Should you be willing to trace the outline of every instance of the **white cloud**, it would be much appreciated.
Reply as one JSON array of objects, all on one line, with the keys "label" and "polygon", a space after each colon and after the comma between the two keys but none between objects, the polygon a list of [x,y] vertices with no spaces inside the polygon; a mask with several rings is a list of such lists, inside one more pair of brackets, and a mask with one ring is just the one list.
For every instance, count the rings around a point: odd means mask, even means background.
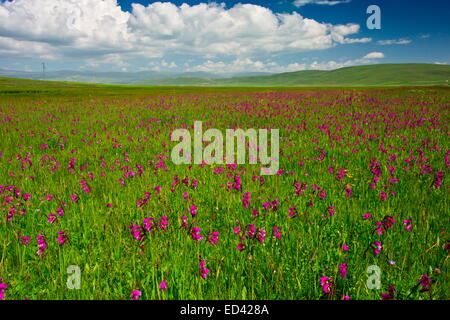
[{"label": "white cloud", "polygon": [[364,59],[379,59],[384,58],[384,54],[381,52],[373,52],[369,53],[362,58]]},{"label": "white cloud", "polygon": [[330,6],[339,4],[348,3],[352,0],[297,0],[293,2],[293,3],[294,6],[299,7],[309,4],[326,5],[330,5]]},{"label": "white cloud", "polygon": [[319,62],[315,61],[309,64],[301,63],[292,63],[284,66],[272,61],[266,62],[249,59],[236,59],[230,63],[226,63],[222,61],[213,61],[209,60],[201,64],[186,69],[185,71],[196,72],[210,72],[222,74],[233,73],[246,72],[250,71],[255,72],[265,72],[274,73],[289,72],[305,70],[330,70],[357,65],[375,63],[379,59],[384,58],[384,54],[380,52],[372,52],[359,59],[357,59],[342,61],[331,61]]},{"label": "white cloud", "polygon": [[376,42],[380,45],[404,45],[408,44],[412,42],[410,39],[406,39],[402,38],[403,39],[393,40],[380,40]]},{"label": "white cloud", "polygon": [[[18,58],[33,55],[51,58],[70,58],[85,59],[88,63],[101,64],[101,59],[122,61],[131,57],[162,58],[168,53],[199,56],[210,59],[220,56],[239,56],[243,59],[310,50],[322,50],[342,44],[370,42],[371,38],[348,38],[359,33],[359,24],[333,25],[306,18],[297,13],[275,13],[262,6],[247,4],[238,4],[231,8],[226,8],[224,4],[206,3],[191,6],[186,4],[177,6],[169,2],[154,2],[145,7],[140,4],[133,4],[131,13],[123,11],[116,0],[16,0],[12,2],[0,2],[0,54],[6,55],[15,54]],[[318,1],[330,4],[337,1]]]}]

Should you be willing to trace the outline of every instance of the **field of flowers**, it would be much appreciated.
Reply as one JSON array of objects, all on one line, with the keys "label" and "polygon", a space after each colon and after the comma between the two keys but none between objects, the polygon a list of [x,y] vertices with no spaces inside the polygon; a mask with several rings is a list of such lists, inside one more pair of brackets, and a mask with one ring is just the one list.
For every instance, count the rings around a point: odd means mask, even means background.
[{"label": "field of flowers", "polygon": [[[0,95],[0,299],[362,299],[447,299],[450,285],[448,267],[449,243],[450,90],[442,88],[394,88],[390,89],[307,89],[252,92],[202,92],[198,90],[125,94],[92,95],[71,93],[64,95]],[[253,128],[274,128],[280,130],[280,170],[274,176],[260,176],[260,165],[173,165],[170,156],[175,143],[170,140],[171,131],[180,128],[192,129],[195,120],[202,121],[204,129]],[[81,270],[80,288],[68,289],[71,265]],[[380,288],[371,286],[378,275]]]}]

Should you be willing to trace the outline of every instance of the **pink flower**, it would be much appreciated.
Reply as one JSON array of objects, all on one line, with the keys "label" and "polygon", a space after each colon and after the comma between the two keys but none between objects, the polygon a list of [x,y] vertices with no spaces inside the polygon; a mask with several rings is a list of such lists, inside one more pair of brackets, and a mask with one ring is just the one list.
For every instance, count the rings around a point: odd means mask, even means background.
[{"label": "pink flower", "polygon": [[369,213],[365,213],[367,214],[363,214],[363,219],[366,220],[370,219],[371,218],[371,214]]},{"label": "pink flower", "polygon": [[50,194],[46,196],[46,200],[49,201],[50,201],[54,198],[52,194],[51,196]]},{"label": "pink flower", "polygon": [[347,270],[348,266],[347,262],[345,262],[339,265],[339,273],[341,276],[341,277],[345,279],[347,276]]},{"label": "pink flower", "polygon": [[200,274],[203,279],[206,279],[207,275],[210,271],[210,270],[206,268],[206,261],[204,260],[200,260]]},{"label": "pink flower", "polygon": [[59,231],[58,234],[57,242],[58,242],[60,246],[61,246],[68,241],[68,236],[66,232],[64,231]]},{"label": "pink flower", "polygon": [[197,227],[193,227],[191,230],[191,238],[195,241],[199,241],[203,239],[203,238],[200,233],[201,229]]},{"label": "pink flower", "polygon": [[274,237],[276,237],[278,239],[282,238],[281,237],[281,235],[280,228],[278,227],[274,227],[273,229],[273,233]]},{"label": "pink flower", "polygon": [[320,283],[322,287],[325,294],[329,295],[332,291],[333,282],[332,282],[331,278],[327,277],[321,277],[320,279]]},{"label": "pink flower", "polygon": [[403,222],[407,231],[411,231],[412,227],[412,220],[411,218],[408,220],[403,220]]},{"label": "pink flower", "polygon": [[185,229],[186,229],[188,225],[187,218],[186,216],[181,216],[180,218],[182,223],[181,227]]},{"label": "pink flower", "polygon": [[245,248],[246,247],[245,244],[241,243],[239,243],[236,248],[240,251],[243,251]]},{"label": "pink flower", "polygon": [[208,243],[212,244],[210,245],[214,245],[216,244],[218,240],[219,232],[211,232],[209,235],[208,239]]},{"label": "pink flower", "polygon": [[197,207],[194,205],[192,205],[189,209],[192,217],[194,218],[197,214]]},{"label": "pink flower", "polygon": [[342,247],[343,252],[347,252],[349,250],[349,246],[345,244],[343,244]]},{"label": "pink flower", "polygon": [[30,239],[32,238],[23,236],[19,238],[19,241],[21,244],[26,246],[27,245],[30,243]]},{"label": "pink flower", "polygon": [[141,241],[144,237],[144,232],[141,226],[137,225],[133,225],[129,227],[129,229],[132,235],[136,240]]},{"label": "pink flower", "polygon": [[45,250],[47,249],[47,244],[45,239],[45,235],[39,235],[38,237],[37,235],[38,251],[35,253],[41,258],[43,258],[45,254]]},{"label": "pink flower", "polygon": [[430,290],[431,289],[432,281],[428,276],[429,275],[424,274],[420,280],[419,278],[419,282],[422,287],[422,290],[421,288],[420,293],[422,293]]},{"label": "pink flower", "polygon": [[107,203],[106,206],[107,208],[111,208],[113,206],[112,203]]},{"label": "pink flower", "polygon": [[164,278],[163,281],[160,283],[159,288],[164,292],[167,288],[167,284]]},{"label": "pink flower", "polygon": [[343,295],[342,298],[342,300],[350,300],[350,297],[347,295]]},{"label": "pink flower", "polygon": [[382,247],[382,246],[381,242],[377,241],[371,243],[371,247],[373,251],[373,253],[376,257],[377,256],[381,253]]},{"label": "pink flower", "polygon": [[266,233],[265,230],[261,229],[259,229],[256,236],[259,242],[262,243],[264,242]]},{"label": "pink flower", "polygon": [[137,290],[133,290],[131,293],[131,300],[139,300],[139,298],[142,294],[142,292]]},{"label": "pink flower", "polygon": [[77,203],[79,199],[78,196],[79,195],[73,194],[70,196],[72,201],[75,203]]},{"label": "pink flower", "polygon": [[8,285],[4,283],[0,283],[0,300],[4,300],[5,298],[5,292],[8,286]]},{"label": "pink flower", "polygon": [[394,285],[390,285],[388,291],[388,293],[381,293],[380,296],[382,299],[383,300],[391,300],[395,298],[396,292],[396,287]]}]

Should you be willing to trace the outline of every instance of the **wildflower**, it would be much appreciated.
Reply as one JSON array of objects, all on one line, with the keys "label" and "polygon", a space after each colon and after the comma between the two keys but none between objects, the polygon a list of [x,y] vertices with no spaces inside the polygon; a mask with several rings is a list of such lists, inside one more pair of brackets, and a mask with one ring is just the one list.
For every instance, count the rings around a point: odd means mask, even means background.
[{"label": "wildflower", "polygon": [[199,241],[203,239],[203,238],[200,233],[201,229],[197,227],[193,227],[191,230],[191,236],[194,241]]},{"label": "wildflower", "polygon": [[60,246],[61,246],[68,241],[68,236],[66,232],[64,231],[59,231],[58,234],[58,236],[57,240]]},{"label": "wildflower", "polygon": [[348,266],[347,262],[345,262],[343,263],[338,266],[339,270],[339,275],[340,273],[341,277],[345,279],[347,276],[347,270]]},{"label": "wildflower", "polygon": [[46,196],[46,200],[49,201],[51,201],[54,197],[54,196],[49,194],[49,195]]},{"label": "wildflower", "polygon": [[41,258],[43,258],[45,254],[45,250],[47,249],[47,244],[45,239],[45,235],[39,235],[38,237],[37,235],[38,251],[35,253]]},{"label": "wildflower", "polygon": [[350,297],[347,295],[343,295],[342,298],[342,300],[350,300]]},{"label": "wildflower", "polygon": [[180,226],[185,229],[186,229],[188,225],[187,218],[186,216],[182,216],[180,217],[182,225]]},{"label": "wildflower", "polygon": [[206,268],[206,261],[204,260],[200,260],[200,274],[203,279],[206,279],[207,275],[210,271],[210,270]]},{"label": "wildflower", "polygon": [[30,243],[30,239],[32,238],[23,236],[19,238],[19,241],[21,244],[26,246],[27,245]]},{"label": "wildflower", "polygon": [[429,275],[424,274],[420,280],[419,278],[419,282],[422,287],[422,289],[418,292],[422,293],[430,290],[431,289],[432,281],[428,276]]},{"label": "wildflower", "polygon": [[155,227],[154,223],[153,218],[147,218],[143,219],[143,228],[148,232],[149,232]]},{"label": "wildflower", "polygon": [[412,220],[410,217],[409,220],[403,220],[403,222],[407,231],[411,231],[412,227]]},{"label": "wildflower", "polygon": [[249,224],[248,226],[247,224],[246,231],[247,229],[246,234],[248,238],[252,238],[254,237],[256,233],[256,229],[254,224]]},{"label": "wildflower", "polygon": [[388,293],[381,293],[380,296],[382,299],[383,300],[391,300],[395,298],[396,294],[396,287],[394,285],[390,285],[388,291]]},{"label": "wildflower", "polygon": [[219,232],[211,232],[210,234],[209,232],[208,243],[211,243],[209,244],[214,245],[216,244],[218,240]]},{"label": "wildflower", "polygon": [[144,237],[144,231],[143,231],[141,226],[137,225],[133,225],[129,227],[130,231],[132,235],[136,240],[141,241]]},{"label": "wildflower", "polygon": [[250,194],[250,192],[246,192],[246,194],[245,192],[243,196],[242,203],[244,208],[247,209],[249,205],[251,197]]},{"label": "wildflower", "polygon": [[77,203],[79,199],[78,196],[79,195],[73,194],[70,196],[72,201],[75,203]]},{"label": "wildflower", "polygon": [[373,251],[373,253],[376,257],[377,256],[381,253],[382,247],[382,246],[381,242],[377,241],[371,243],[371,247]]},{"label": "wildflower", "polygon": [[197,214],[197,209],[196,205],[192,205],[189,209],[192,217],[194,218]]},{"label": "wildflower", "polygon": [[349,246],[345,244],[343,244],[342,247],[343,252],[347,252],[349,250]]},{"label": "wildflower", "polygon": [[278,227],[274,227],[273,229],[273,233],[274,237],[276,237],[278,239],[282,238],[281,237],[281,235],[280,228]]},{"label": "wildflower", "polygon": [[444,172],[440,171],[437,171],[434,178],[434,182],[433,184],[435,188],[435,189],[439,189],[441,187],[444,177]]},{"label": "wildflower", "polygon": [[142,292],[137,290],[133,290],[131,293],[131,300],[139,300],[139,299],[142,294]]},{"label": "wildflower", "polygon": [[252,214],[253,217],[257,217],[259,215],[259,211],[257,209],[253,209],[251,214]]},{"label": "wildflower", "polygon": [[159,221],[158,220],[159,225],[158,227],[162,230],[166,230],[168,223],[168,217],[166,216],[162,216],[164,217],[161,217]]},{"label": "wildflower", "polygon": [[297,214],[298,213],[296,208],[294,207],[290,207],[292,208],[288,208],[289,216],[290,218],[294,218]]},{"label": "wildflower", "polygon": [[333,284],[332,279],[328,277],[321,277],[320,279],[320,283],[323,289],[324,293],[328,295],[329,294],[332,292],[332,288]]},{"label": "wildflower", "polygon": [[371,218],[371,214],[369,213],[365,213],[367,214],[363,214],[363,219],[366,220],[370,219]]},{"label": "wildflower", "polygon": [[167,284],[164,278],[163,281],[160,283],[159,288],[164,292],[167,288]]},{"label": "wildflower", "polygon": [[246,247],[245,244],[241,243],[239,243],[236,247],[239,251],[243,251],[245,248]]},{"label": "wildflower", "polygon": [[0,283],[0,300],[4,300],[5,298],[5,292],[8,286],[8,285],[4,283]]},{"label": "wildflower", "polygon": [[263,243],[264,242],[266,233],[265,230],[261,229],[259,230],[258,231],[256,237],[260,243]]}]

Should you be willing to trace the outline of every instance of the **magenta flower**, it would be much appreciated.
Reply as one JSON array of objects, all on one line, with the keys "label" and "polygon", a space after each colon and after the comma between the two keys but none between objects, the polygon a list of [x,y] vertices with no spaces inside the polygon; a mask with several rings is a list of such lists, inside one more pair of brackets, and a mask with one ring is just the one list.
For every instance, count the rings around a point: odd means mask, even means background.
[{"label": "magenta flower", "polygon": [[245,248],[246,247],[244,243],[239,243],[236,247],[239,251],[243,251]]},{"label": "magenta flower", "polygon": [[350,297],[347,295],[343,295],[342,298],[342,300],[350,300]]},{"label": "magenta flower", "polygon": [[192,205],[189,209],[192,217],[194,218],[197,214],[197,207],[194,205]]},{"label": "magenta flower", "polygon": [[383,300],[391,300],[395,298],[396,294],[396,287],[394,285],[390,285],[388,291],[388,293],[381,293],[380,296],[382,299]]},{"label": "magenta flower", "polygon": [[49,201],[51,201],[54,197],[54,196],[49,194],[49,195],[46,196],[46,200]]},{"label": "magenta flower", "polygon": [[278,227],[274,227],[273,229],[273,233],[274,237],[276,237],[278,239],[282,238],[281,237],[281,235],[280,228]]},{"label": "magenta flower", "polygon": [[182,224],[181,227],[185,229],[186,229],[188,225],[187,218],[186,216],[181,216],[180,219]]},{"label": "magenta flower", "polygon": [[250,200],[251,199],[250,192],[245,192],[247,193],[244,193],[242,201],[243,206],[246,210],[249,206]]},{"label": "magenta flower", "polygon": [[206,279],[207,275],[210,271],[210,270],[206,268],[206,261],[204,260],[200,260],[200,274],[203,279]]},{"label": "magenta flower", "polygon": [[79,199],[78,195],[74,194],[73,194],[69,197],[71,197],[71,200],[75,203],[77,203]]},{"label": "magenta flower", "polygon": [[23,236],[19,238],[19,241],[21,244],[26,246],[27,245],[30,243],[30,239],[32,238]]},{"label": "magenta flower", "polygon": [[345,244],[343,244],[342,247],[343,252],[347,252],[349,250],[349,246]]},{"label": "magenta flower", "polygon": [[381,253],[382,247],[382,246],[381,242],[377,241],[371,243],[371,247],[373,251],[373,253],[376,257],[377,256]]},{"label": "magenta flower", "polygon": [[168,223],[168,217],[166,216],[162,216],[164,217],[161,217],[159,221],[158,220],[159,225],[158,227],[162,230],[166,230]]},{"label": "magenta flower", "polygon": [[59,246],[61,246],[68,241],[68,236],[66,232],[64,231],[59,231],[58,234],[57,242],[59,243]]},{"label": "magenta flower", "polygon": [[142,292],[137,290],[133,290],[131,293],[131,300],[139,300],[139,299],[142,294]]},{"label": "magenta flower", "polygon": [[340,264],[338,268],[339,268],[339,273],[341,277],[345,279],[347,276],[347,270],[348,266],[347,262],[343,262],[345,263]]},{"label": "magenta flower", "polygon": [[5,292],[8,286],[8,285],[4,283],[0,283],[0,300],[4,300],[5,298]]},{"label": "magenta flower", "polygon": [[298,213],[296,208],[294,207],[290,207],[292,208],[288,208],[289,216],[290,218],[294,218],[297,214]]},{"label": "magenta flower", "polygon": [[164,292],[167,288],[167,284],[164,278],[163,281],[160,283],[159,288]]},{"label": "magenta flower", "polygon": [[256,235],[257,240],[261,243],[263,243],[264,242],[266,233],[265,230],[261,229],[259,229]]},{"label": "magenta flower", "polygon": [[431,289],[432,281],[428,276],[429,275],[424,274],[420,280],[419,278],[419,282],[422,287],[422,290],[421,288],[420,293],[422,293],[430,290]]},{"label": "magenta flower", "polygon": [[409,220],[403,220],[403,222],[407,231],[411,231],[412,227],[412,220],[410,217]]},{"label": "magenta flower", "polygon": [[209,233],[208,239],[208,243],[212,244],[210,245],[214,245],[216,244],[218,240],[219,232],[213,232]]},{"label": "magenta flower", "polygon": [[194,241],[199,241],[203,239],[203,238],[200,233],[201,229],[197,227],[192,227],[191,232],[191,236]]},{"label": "magenta flower", "polygon": [[328,295],[332,292],[333,284],[332,279],[328,277],[321,277],[320,279],[320,283],[323,289],[324,293]]},{"label": "magenta flower", "polygon": [[136,240],[141,241],[144,237],[145,234],[141,226],[137,225],[133,225],[129,227],[129,229],[132,235]]},{"label": "magenta flower", "polygon": [[43,258],[45,254],[46,248],[47,250],[47,245],[45,237],[45,235],[39,235],[38,237],[37,235],[38,251],[35,253],[41,258]]}]

